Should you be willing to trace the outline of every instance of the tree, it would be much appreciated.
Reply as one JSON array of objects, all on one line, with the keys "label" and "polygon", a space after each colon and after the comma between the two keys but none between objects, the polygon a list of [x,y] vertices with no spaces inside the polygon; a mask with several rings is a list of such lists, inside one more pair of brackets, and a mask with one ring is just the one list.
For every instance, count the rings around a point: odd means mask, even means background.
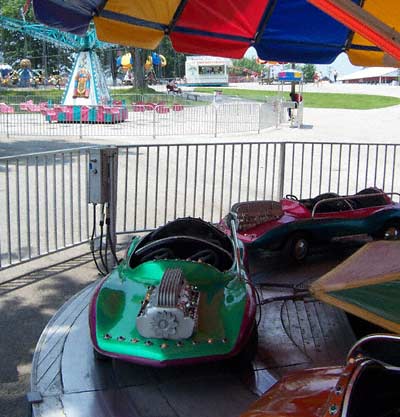
[{"label": "tree", "polygon": [[316,66],[313,64],[306,64],[302,67],[303,77],[305,82],[312,82],[313,80],[313,75],[315,74],[316,70]]},{"label": "tree", "polygon": [[143,51],[138,48],[137,47],[134,51],[134,62],[133,67],[134,65],[135,81],[135,87],[143,90],[145,86],[144,75],[143,63],[142,54],[143,56]]},{"label": "tree", "polygon": [[249,69],[255,72],[260,73],[264,70],[265,66],[262,64],[257,63],[255,59],[245,58],[244,58],[237,60],[233,60],[233,66],[237,68]]},{"label": "tree", "polygon": [[164,78],[182,78],[185,73],[185,66],[186,56],[181,53],[177,53],[174,49],[171,42],[170,38],[166,36],[162,40],[158,48],[157,47],[157,52],[162,55],[166,58],[167,64],[162,70]]},{"label": "tree", "polygon": [[[37,40],[16,31],[10,31],[5,29],[1,29],[0,45],[0,49],[3,53],[3,60],[7,63],[11,65],[16,69],[21,59],[26,58],[30,59],[33,68],[42,68],[46,72],[63,67],[70,67],[71,63],[71,51],[64,51],[57,47],[45,42]],[[0,8],[1,12],[4,16],[22,20],[21,8],[25,5],[25,0],[16,0],[12,2],[8,0],[0,0]],[[25,15],[26,21],[31,22],[36,21],[31,7]]]}]

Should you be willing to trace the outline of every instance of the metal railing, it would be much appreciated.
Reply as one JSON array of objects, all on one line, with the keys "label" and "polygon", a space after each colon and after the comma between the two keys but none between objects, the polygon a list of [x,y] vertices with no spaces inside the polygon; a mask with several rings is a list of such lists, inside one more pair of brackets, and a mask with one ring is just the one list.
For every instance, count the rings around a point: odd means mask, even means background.
[{"label": "metal railing", "polygon": [[[205,101],[212,101],[212,95],[200,95],[195,92],[185,92],[179,95],[165,92],[165,93],[159,92],[161,93],[148,94],[126,93],[121,93],[113,94],[112,100],[123,100],[128,105],[138,102],[152,103],[165,102],[169,104],[179,103],[187,105],[194,103],[204,97]],[[51,102],[55,104],[60,104],[60,101],[63,95],[63,91],[60,90],[59,94],[54,94],[54,90],[49,94],[44,90],[39,94],[27,94],[23,91],[18,92],[21,94],[13,93],[15,94],[3,94],[0,89],[0,103],[4,103],[17,106],[21,103],[26,102],[30,100],[37,104],[41,102]]]},{"label": "metal railing", "polygon": [[[391,193],[400,189],[399,144],[294,143],[243,142],[239,143],[144,145],[118,146],[118,163],[116,229],[118,234],[148,231],[178,217],[188,216],[199,217],[212,222],[218,222],[236,202],[256,200],[278,200],[286,194],[293,194],[299,198],[310,198],[325,192],[334,192],[340,195],[354,194],[364,188],[375,186]],[[3,216],[0,225],[0,270],[13,265],[89,241],[92,225],[92,211],[88,206],[87,172],[90,147],[53,152],[48,152],[0,159],[0,209]]]},{"label": "metal railing", "polygon": [[[258,132],[262,129],[276,126],[278,106],[271,102],[265,103],[235,103],[213,105],[189,106],[178,104],[143,105],[127,104],[128,118],[122,122],[113,118],[111,123],[96,123],[87,121],[82,117],[83,112],[77,111],[78,119],[73,122],[60,122],[52,121],[50,116],[46,116],[46,110],[33,112],[21,110],[19,105],[8,105],[4,112],[0,107],[0,135],[8,138],[16,136],[45,137],[104,137],[117,136],[121,137],[146,136],[157,137],[179,135],[209,135],[216,136],[220,134],[248,132]],[[89,112],[95,107],[91,105]],[[61,109],[56,110],[62,113]]]},{"label": "metal railing", "polygon": [[154,145],[119,147],[119,167],[117,232],[126,233],[150,230],[177,217],[188,216],[198,217],[217,223],[235,202],[280,198],[286,194],[294,194],[299,198],[310,198],[325,192],[335,192],[342,195],[353,194],[364,188],[375,186],[390,192],[400,188],[400,169],[397,163],[399,145],[324,143],[231,143],[180,145]]},{"label": "metal railing", "polygon": [[400,182],[398,161],[400,157],[399,152],[400,145],[394,144],[331,143],[309,143],[285,143],[285,149],[284,172],[282,173],[285,193],[294,194],[301,198],[308,198],[326,192],[334,192],[340,195],[354,194],[361,189],[372,186],[376,186],[388,192],[400,190]]},{"label": "metal railing", "polygon": [[58,251],[62,249],[77,245],[88,240],[90,227],[90,217],[87,196],[87,184],[88,148],[81,148],[54,152],[22,155],[9,158],[0,158],[0,208],[3,215],[0,225],[0,269]]}]

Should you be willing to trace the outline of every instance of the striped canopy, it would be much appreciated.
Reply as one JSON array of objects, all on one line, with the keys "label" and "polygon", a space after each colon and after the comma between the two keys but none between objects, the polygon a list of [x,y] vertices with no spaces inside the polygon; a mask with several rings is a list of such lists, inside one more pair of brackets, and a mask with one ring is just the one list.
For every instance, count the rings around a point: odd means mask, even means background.
[{"label": "striped canopy", "polygon": [[376,241],[367,244],[337,267],[312,284],[310,290],[316,298],[338,307],[363,319],[396,333],[400,334],[400,266],[399,262],[400,246],[400,241]]},{"label": "striped canopy", "polygon": [[[83,35],[93,18],[96,26],[98,38],[103,41],[149,49],[155,49],[165,34],[170,36],[175,51],[191,54],[221,56],[235,58],[241,58],[250,46],[254,46],[260,58],[271,61],[323,64],[331,63],[339,53],[346,51],[352,64],[363,66],[384,66],[382,51],[360,35],[354,33],[345,26],[305,0],[126,0],[32,0],[36,19],[45,24],[65,31]],[[400,26],[400,0],[350,0],[386,24],[398,31]]]}]

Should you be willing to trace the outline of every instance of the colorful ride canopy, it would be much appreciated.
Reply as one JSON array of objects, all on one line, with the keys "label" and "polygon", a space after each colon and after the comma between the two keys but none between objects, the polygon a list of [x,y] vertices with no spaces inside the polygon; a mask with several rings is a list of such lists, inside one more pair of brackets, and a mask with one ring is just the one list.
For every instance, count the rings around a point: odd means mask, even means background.
[{"label": "colorful ride canopy", "polygon": [[[98,38],[107,42],[149,49],[155,49],[165,34],[169,35],[176,51],[192,54],[241,58],[250,46],[254,46],[260,59],[283,62],[320,63],[330,63],[342,52],[347,52],[352,63],[361,66],[384,66],[382,51],[368,41],[305,0],[129,0],[32,0],[36,19],[47,25],[69,32],[82,35],[86,32],[91,20],[95,22]],[[398,31],[400,27],[400,2],[396,0],[350,0],[394,29]]]},{"label": "colorful ride canopy", "polygon": [[376,241],[368,243],[338,266],[313,283],[309,289],[315,298],[340,308],[356,316],[396,333],[400,333],[400,266],[398,261],[400,250],[400,241]]}]

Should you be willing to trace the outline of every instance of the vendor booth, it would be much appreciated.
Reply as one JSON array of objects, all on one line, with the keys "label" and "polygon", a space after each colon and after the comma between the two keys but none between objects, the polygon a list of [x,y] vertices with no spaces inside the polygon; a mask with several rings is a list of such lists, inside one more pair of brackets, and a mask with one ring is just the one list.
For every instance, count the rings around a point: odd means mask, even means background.
[{"label": "vendor booth", "polygon": [[[278,85],[278,94],[283,107],[287,108],[290,127],[301,127],[303,123],[303,95],[302,97],[303,89],[303,75],[302,71],[294,69],[290,69],[288,70],[280,71],[278,74],[279,87]],[[285,85],[289,83],[291,85],[291,89],[289,93],[289,97],[285,97]],[[285,116],[285,111],[281,113]]]}]

